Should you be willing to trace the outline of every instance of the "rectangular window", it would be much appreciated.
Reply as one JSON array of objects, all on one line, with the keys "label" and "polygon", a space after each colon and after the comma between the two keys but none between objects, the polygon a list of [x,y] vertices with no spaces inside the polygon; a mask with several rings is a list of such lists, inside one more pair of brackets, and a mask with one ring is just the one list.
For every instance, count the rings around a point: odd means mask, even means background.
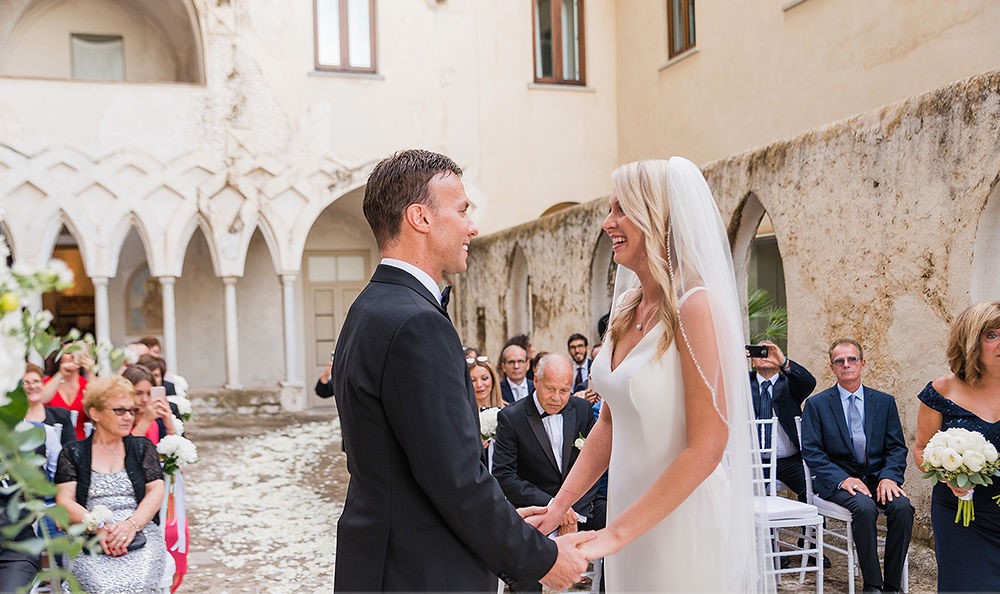
[{"label": "rectangular window", "polygon": [[695,47],[696,43],[695,26],[695,0],[668,0],[668,19],[669,57],[671,58]]},{"label": "rectangular window", "polygon": [[533,0],[535,81],[543,83],[570,84],[584,84],[585,47],[584,38],[583,0]]},{"label": "rectangular window", "polygon": [[317,70],[367,72],[375,72],[374,40],[375,36],[374,13],[374,0],[314,0],[315,46],[315,66]]},{"label": "rectangular window", "polygon": [[71,42],[72,78],[86,80],[125,81],[123,36],[80,34],[71,34]]}]

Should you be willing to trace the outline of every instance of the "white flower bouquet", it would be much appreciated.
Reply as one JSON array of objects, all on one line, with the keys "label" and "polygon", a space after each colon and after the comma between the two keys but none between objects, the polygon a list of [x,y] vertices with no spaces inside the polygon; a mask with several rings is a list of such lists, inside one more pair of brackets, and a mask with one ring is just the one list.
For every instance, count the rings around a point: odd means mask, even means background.
[{"label": "white flower bouquet", "polygon": [[997,450],[981,433],[959,428],[950,428],[938,432],[929,440],[925,448],[921,468],[924,472],[923,478],[935,481],[943,481],[956,488],[970,490],[966,495],[959,498],[955,522],[961,521],[966,528],[975,518],[973,503],[973,490],[976,485],[991,485],[993,481],[992,477],[1000,474],[1000,462]]},{"label": "white flower bouquet", "polygon": [[195,464],[198,460],[197,450],[195,444],[189,440],[179,435],[168,435],[159,441],[156,447],[165,473],[172,476],[179,469],[190,464]]},{"label": "white flower bouquet", "polygon": [[497,407],[492,407],[484,409],[480,413],[480,419],[481,437],[484,441],[487,440],[494,439],[496,435],[497,421],[498,413],[500,409]]},{"label": "white flower bouquet", "polygon": [[87,532],[93,534],[96,530],[104,527],[113,521],[113,512],[107,507],[103,505],[96,505],[93,510],[86,513],[83,518],[83,523]]},{"label": "white flower bouquet", "polygon": [[190,400],[183,395],[177,394],[179,395],[172,395],[167,397],[167,400],[172,403],[177,407],[179,417],[181,420],[186,422],[190,420],[193,412]]}]

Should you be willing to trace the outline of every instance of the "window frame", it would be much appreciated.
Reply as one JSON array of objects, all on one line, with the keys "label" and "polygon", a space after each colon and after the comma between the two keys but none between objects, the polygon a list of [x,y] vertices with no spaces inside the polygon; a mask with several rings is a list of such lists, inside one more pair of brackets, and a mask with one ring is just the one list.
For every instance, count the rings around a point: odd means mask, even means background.
[{"label": "window frame", "polygon": [[368,0],[369,6],[369,29],[370,67],[355,67],[350,65],[348,6],[349,0],[337,0],[339,9],[339,38],[341,65],[322,64],[319,59],[319,47],[320,35],[318,17],[318,0],[313,0],[314,50],[314,70],[321,72],[340,72],[372,74],[377,73],[376,50],[376,6],[375,0]]},{"label": "window frame", "polygon": [[[668,60],[697,48],[696,25],[693,29],[694,33],[694,38],[692,41],[692,29],[690,26],[694,17],[691,12],[695,10],[695,0],[667,0],[667,22]],[[673,5],[677,2],[681,2],[681,8],[682,30],[683,39],[680,50],[674,51],[674,14]]]},{"label": "window frame", "polygon": [[531,13],[532,17],[532,44],[531,69],[535,83],[544,84],[586,86],[586,52],[585,29],[585,0],[578,0],[577,26],[579,33],[579,80],[566,79],[562,71],[563,65],[562,21],[561,16],[563,0],[551,0],[552,44],[552,66],[553,75],[549,77],[540,77],[537,68],[537,61],[539,49],[539,32],[536,25],[538,21],[538,0],[530,0],[532,5]]}]

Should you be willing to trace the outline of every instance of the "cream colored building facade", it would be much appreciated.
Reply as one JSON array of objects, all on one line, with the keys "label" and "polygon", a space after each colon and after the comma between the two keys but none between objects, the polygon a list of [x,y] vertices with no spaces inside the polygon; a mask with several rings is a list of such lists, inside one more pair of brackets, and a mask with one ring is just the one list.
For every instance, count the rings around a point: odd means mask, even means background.
[{"label": "cream colored building facade", "polygon": [[[2,227],[17,260],[42,263],[55,254],[77,264],[84,278],[78,299],[60,299],[64,316],[93,325],[98,337],[120,344],[147,333],[162,336],[169,365],[187,377],[193,387],[283,388],[282,403],[292,409],[321,403],[308,395],[333,346],[343,314],[377,262],[377,250],[361,211],[362,186],[373,164],[396,149],[418,146],[450,154],[465,170],[464,180],[483,233],[539,217],[550,206],[606,193],[606,173],[616,162],[613,2],[587,6],[585,85],[537,84],[533,75],[533,5],[475,0],[0,0],[0,205],[6,211]],[[369,9],[373,50],[370,71],[330,71],[318,67],[332,47],[318,23],[330,17],[330,7],[351,11],[351,19]],[[83,311],[92,284],[92,311]]]},{"label": "cream colored building facade", "polygon": [[[65,299],[65,318],[92,322],[98,336],[119,344],[147,333],[163,337],[168,363],[198,388],[280,389],[282,405],[294,409],[322,404],[309,389],[332,348],[344,313],[379,258],[360,209],[365,179],[373,164],[394,150],[417,145],[450,154],[460,165],[486,245],[500,237],[586,222],[547,217],[532,227],[519,226],[566,205],[588,202],[608,194],[610,172],[620,161],[682,153],[700,163],[713,161],[1000,66],[1000,7],[988,1],[885,1],[856,4],[831,0],[700,2],[695,6],[696,43],[678,56],[670,57],[670,0],[561,0],[550,5],[564,12],[554,44],[578,43],[578,59],[553,59],[549,73],[539,59],[539,0],[0,0],[0,205],[5,211],[2,228],[18,260],[41,263],[54,255],[75,263],[83,277],[76,299]],[[590,334],[599,311],[606,311],[610,253],[595,227],[571,249],[537,253],[515,245],[489,261],[473,258],[474,277],[505,294],[502,300],[485,299],[460,279],[458,328],[468,342],[495,350],[503,332],[528,331],[554,348],[582,324],[564,316],[580,312]],[[322,68],[333,46],[323,26],[333,5],[349,12],[369,8],[371,53],[349,68]],[[770,204],[762,197],[742,238],[749,243]],[[550,289],[587,306],[562,308]],[[783,230],[776,221],[773,232],[784,259]],[[344,42],[338,49],[358,58],[358,48]]]}]

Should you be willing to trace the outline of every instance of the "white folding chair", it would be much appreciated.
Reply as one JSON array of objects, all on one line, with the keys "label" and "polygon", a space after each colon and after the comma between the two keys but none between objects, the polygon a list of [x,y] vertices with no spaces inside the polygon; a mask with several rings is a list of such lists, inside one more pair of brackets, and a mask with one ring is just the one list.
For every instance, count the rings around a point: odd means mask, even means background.
[{"label": "white folding chair", "polygon": [[[823,594],[823,519],[816,506],[798,501],[777,496],[776,459],[773,436],[776,419],[752,420],[758,441],[761,445],[761,467],[756,469],[754,477],[756,492],[763,492],[767,495],[756,496],[754,502],[755,520],[758,526],[766,527],[772,538],[772,546],[769,554],[769,572],[775,576],[776,581],[780,583],[782,574],[799,572],[799,582],[803,584],[806,571],[816,571],[816,593]],[[779,538],[781,530],[788,528],[810,528],[801,534],[796,529],[794,538],[802,538],[803,543],[801,547],[785,543]],[[781,569],[781,558],[800,555],[800,567]],[[810,556],[815,561],[813,566],[806,565]]]},{"label": "white folding chair", "polygon": [[[848,565],[848,594],[855,594],[855,579],[859,572],[856,550],[854,544],[852,528],[852,516],[850,511],[844,507],[826,500],[815,494],[813,489],[811,472],[803,456],[803,465],[806,483],[807,501],[815,506],[823,517],[844,522],[845,526],[843,533],[835,529],[826,528],[826,535],[844,543],[842,547],[829,542],[824,545],[826,549],[846,556]],[[904,593],[908,593],[908,551],[904,561],[901,588]],[[878,544],[884,548],[886,527],[881,524],[876,524],[879,535]],[[796,416],[795,420],[801,448],[801,417]],[[884,517],[884,511],[879,508],[879,516]]]}]

